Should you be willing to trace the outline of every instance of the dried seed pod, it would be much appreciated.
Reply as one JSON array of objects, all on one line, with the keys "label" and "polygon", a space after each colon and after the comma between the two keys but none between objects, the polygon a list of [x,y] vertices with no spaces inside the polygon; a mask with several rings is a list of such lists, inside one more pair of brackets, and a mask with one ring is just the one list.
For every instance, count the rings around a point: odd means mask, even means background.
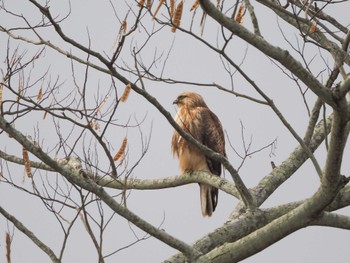
[{"label": "dried seed pod", "polygon": [[245,6],[243,2],[242,3],[239,8],[238,12],[236,16],[235,21],[239,23],[240,24],[244,23],[243,22],[243,18],[245,13]]},{"label": "dried seed pod", "polygon": [[7,263],[11,263],[11,238],[9,233],[7,231],[6,234],[6,255]]},{"label": "dried seed pod", "polygon": [[40,101],[42,99],[43,95],[42,91],[42,87],[40,87],[37,97],[37,101]]},{"label": "dried seed pod", "polygon": [[115,41],[114,42],[112,48],[112,50],[116,50],[119,45],[121,44],[121,40],[124,35],[125,35],[127,28],[127,18],[128,14],[127,14],[121,24],[119,30],[118,34]]},{"label": "dried seed pod", "polygon": [[190,10],[190,12],[196,9],[199,5],[199,0],[196,0],[192,6]]},{"label": "dried seed pod", "polygon": [[170,0],[170,19],[173,19],[175,10],[175,0]]},{"label": "dried seed pod", "polygon": [[121,25],[120,33],[121,32],[125,34],[126,32],[127,27],[126,16]]},{"label": "dried seed pod", "polygon": [[114,157],[113,160],[116,161],[125,153],[125,151],[127,143],[127,138],[126,136],[123,140],[122,144],[120,148]]},{"label": "dried seed pod", "polygon": [[24,146],[22,149],[22,154],[24,162],[25,170],[25,172],[28,177],[32,177],[30,162],[28,152],[26,148]]},{"label": "dried seed pod", "polygon": [[177,27],[179,27],[180,23],[181,23],[181,19],[183,10],[183,1],[181,1],[177,6],[176,10],[174,15],[173,22],[172,32],[175,32]]},{"label": "dried seed pod", "polygon": [[131,84],[129,84],[131,83],[127,84],[123,93],[120,99],[122,102],[126,102],[126,100],[127,100],[131,90]]},{"label": "dried seed pod", "polygon": [[160,0],[158,5],[153,15],[153,19],[155,19],[156,16],[161,7],[164,2],[164,0]]}]

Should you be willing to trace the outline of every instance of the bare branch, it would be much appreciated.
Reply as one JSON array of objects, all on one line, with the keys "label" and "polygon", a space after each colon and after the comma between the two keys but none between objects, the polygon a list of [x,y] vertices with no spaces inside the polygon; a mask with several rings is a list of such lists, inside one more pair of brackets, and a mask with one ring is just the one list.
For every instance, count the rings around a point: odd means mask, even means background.
[{"label": "bare branch", "polygon": [[18,220],[12,215],[7,212],[4,208],[0,206],[0,212],[5,218],[13,223],[16,227],[19,230],[23,233],[29,238],[44,252],[49,256],[52,261],[53,262],[57,263],[61,262],[50,248],[44,243],[36,237],[34,233],[33,233],[27,228]]},{"label": "bare branch", "polygon": [[278,61],[287,68],[300,78],[311,90],[323,100],[331,106],[335,106],[335,103],[332,98],[330,91],[325,88],[320,82],[305,69],[301,66],[299,62],[294,59],[289,53],[289,52],[278,47],[272,45],[263,39],[258,37],[254,34],[250,32],[246,29],[220,12],[209,0],[201,0],[200,2],[203,9],[214,19],[219,23],[238,36],[250,44],[258,49],[265,54]]},{"label": "bare branch", "polygon": [[41,148],[32,143],[24,136],[20,132],[16,130],[0,116],[0,127],[26,148],[32,153],[63,176],[69,181],[82,187],[85,189],[94,193],[98,196],[114,211],[145,231],[172,247],[181,251],[190,259],[197,258],[200,252],[195,251],[188,245],[163,231],[158,229],[119,204],[99,186],[92,181],[85,177],[81,177],[75,174],[68,168],[59,164],[59,163],[50,158],[47,154],[43,152]]}]

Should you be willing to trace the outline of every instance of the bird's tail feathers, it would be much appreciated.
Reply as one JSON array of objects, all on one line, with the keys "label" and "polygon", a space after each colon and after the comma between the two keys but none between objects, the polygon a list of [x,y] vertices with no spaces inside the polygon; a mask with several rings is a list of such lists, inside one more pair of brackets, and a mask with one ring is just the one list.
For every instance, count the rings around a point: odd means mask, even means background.
[{"label": "bird's tail feathers", "polygon": [[201,207],[202,215],[204,216],[208,216],[210,217],[215,210],[217,202],[217,189],[209,185],[204,184],[200,184],[200,193]]}]

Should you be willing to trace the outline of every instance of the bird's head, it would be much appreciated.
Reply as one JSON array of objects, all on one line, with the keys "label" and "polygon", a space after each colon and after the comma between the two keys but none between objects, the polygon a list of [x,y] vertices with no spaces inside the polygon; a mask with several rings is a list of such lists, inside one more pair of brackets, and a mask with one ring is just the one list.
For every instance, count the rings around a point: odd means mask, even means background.
[{"label": "bird's head", "polygon": [[177,99],[172,103],[175,104],[179,107],[185,106],[188,107],[207,107],[202,96],[196,93],[192,92],[185,92],[181,94],[177,97]]}]

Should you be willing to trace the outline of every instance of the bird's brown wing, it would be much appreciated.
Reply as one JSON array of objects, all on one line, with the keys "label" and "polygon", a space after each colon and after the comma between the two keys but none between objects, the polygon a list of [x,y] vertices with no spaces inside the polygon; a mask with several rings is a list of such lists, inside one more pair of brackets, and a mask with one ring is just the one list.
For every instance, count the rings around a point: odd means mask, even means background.
[{"label": "bird's brown wing", "polygon": [[[201,112],[202,127],[201,128],[201,143],[205,145],[209,148],[216,152],[226,156],[225,147],[225,141],[223,129],[220,121],[216,115],[211,111],[207,108],[204,108]],[[209,169],[211,173],[220,176],[221,174],[222,167],[221,163],[213,159],[206,157],[207,164]]]},{"label": "bird's brown wing", "polygon": [[[226,156],[225,147],[225,141],[224,134],[221,123],[217,116],[207,108],[204,108],[201,112],[201,121],[202,125],[201,130],[201,143],[205,145],[209,148],[216,152]],[[200,184],[201,192],[202,214],[205,215],[211,216],[212,212],[215,211],[218,201],[218,188]],[[220,176],[222,171],[222,167],[221,163],[207,156],[206,157],[206,161],[208,168],[213,175]]]}]

